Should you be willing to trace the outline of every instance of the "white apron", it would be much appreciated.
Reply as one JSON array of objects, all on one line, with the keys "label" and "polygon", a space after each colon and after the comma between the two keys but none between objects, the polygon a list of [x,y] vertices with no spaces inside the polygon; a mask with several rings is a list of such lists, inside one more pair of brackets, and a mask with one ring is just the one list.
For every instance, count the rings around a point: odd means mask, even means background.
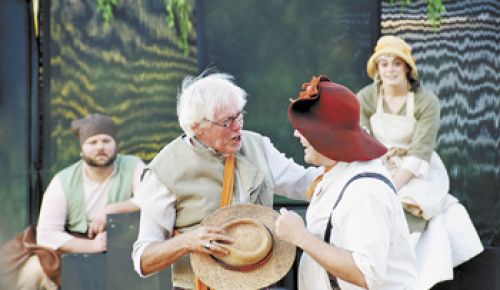
[{"label": "white apron", "polygon": [[[414,203],[420,207],[424,219],[429,220],[443,209],[448,198],[449,186],[449,178],[445,167],[436,152],[433,152],[429,163],[429,167],[426,176],[417,176],[413,178],[397,192],[402,202]],[[397,148],[408,149],[411,143],[416,123],[414,116],[414,95],[412,91],[407,95],[406,108],[406,116],[385,113],[383,110],[383,97],[379,95],[376,112],[370,117],[370,123],[374,137],[382,143],[388,148]]]},{"label": "white apron", "polygon": [[[416,244],[415,248],[419,278],[416,288],[420,290],[429,289],[437,283],[441,281],[453,279],[453,267],[465,262],[481,252],[483,247],[475,229],[465,208],[459,203],[457,199],[449,194],[449,178],[445,167],[437,153],[433,151],[426,176],[415,176],[397,192],[402,201],[412,200],[419,206],[425,219],[430,220],[425,230]],[[376,113],[370,117],[370,123],[374,137],[390,149],[395,148],[409,149],[416,122],[414,118],[414,95],[411,91],[407,96],[406,107],[406,115],[402,116],[383,112],[383,96],[378,96]]]}]

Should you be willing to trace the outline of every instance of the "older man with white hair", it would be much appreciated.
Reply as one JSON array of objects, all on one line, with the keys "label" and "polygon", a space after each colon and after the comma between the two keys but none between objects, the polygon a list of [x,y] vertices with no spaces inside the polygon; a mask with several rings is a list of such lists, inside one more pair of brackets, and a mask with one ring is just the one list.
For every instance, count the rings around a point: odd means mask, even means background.
[{"label": "older man with white hair", "polygon": [[202,282],[195,278],[189,263],[189,253],[199,253],[223,255],[227,253],[225,249],[210,241],[233,242],[221,228],[198,226],[202,219],[219,208],[233,204],[253,203],[272,207],[274,193],[296,199],[306,199],[305,193],[309,184],[320,171],[316,168],[305,169],[286,157],[276,149],[268,138],[253,132],[243,130],[244,108],[246,101],[246,92],[233,83],[231,75],[220,73],[185,78],[178,99],[177,111],[180,125],[185,132],[163,148],[149,165],[141,185],[140,191],[149,192],[141,202],[141,217],[139,234],[133,250],[134,267],[141,276],[146,276],[164,269],[173,264],[173,289],[206,289]]}]

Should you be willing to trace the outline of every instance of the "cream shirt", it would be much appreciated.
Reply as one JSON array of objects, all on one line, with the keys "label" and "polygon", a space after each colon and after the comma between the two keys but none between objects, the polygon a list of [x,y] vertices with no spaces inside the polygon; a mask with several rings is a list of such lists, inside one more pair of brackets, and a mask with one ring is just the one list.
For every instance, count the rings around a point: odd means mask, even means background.
[{"label": "cream shirt", "polygon": [[[57,175],[51,181],[46,190],[43,197],[37,229],[37,244],[51,248],[56,249],[75,237],[66,232],[65,228],[67,217],[67,199],[61,181]],[[84,172],[83,181],[86,209],[86,215],[88,220],[93,220],[99,212],[107,205],[108,199],[108,194],[110,190],[112,177],[116,172],[116,166],[114,171],[107,179],[102,182],[98,182],[92,181]],[[133,196],[137,192],[140,181],[140,176],[144,168],[145,164],[140,160],[135,167],[133,177]],[[132,201],[137,202],[133,197]]]},{"label": "cream shirt", "polygon": [[[414,289],[417,277],[416,260],[410,241],[408,229],[401,205],[394,192],[383,181],[371,178],[362,178],[352,182],[347,188],[342,199],[332,215],[332,229],[330,242],[341,248],[350,251],[357,266],[364,276],[370,290],[395,290]],[[316,236],[323,239],[328,219],[334,203],[347,181],[358,173],[367,172],[381,173],[390,179],[389,174],[378,159],[366,162],[339,163],[329,171],[318,185],[316,189],[306,214],[307,230]],[[299,290],[330,290],[330,286],[327,272],[310,256],[304,252],[302,256],[299,268]],[[342,290],[363,289],[338,278],[338,283]]]},{"label": "cream shirt", "polygon": [[[174,194],[159,181],[155,174],[151,171],[146,172],[138,192],[147,192],[147,200],[154,200],[155,210],[163,212],[163,224],[169,226],[163,227],[148,216],[148,209],[144,209],[140,200],[141,210],[140,226],[137,240],[134,244],[132,255],[135,270],[140,276],[144,277],[141,271],[140,262],[141,256],[145,249],[151,242],[162,241],[169,237],[173,230],[176,214],[175,206],[176,198]],[[275,194],[285,196],[289,198],[301,200],[306,200],[305,194],[310,184],[314,178],[322,172],[322,169],[314,167],[305,168],[297,164],[290,158],[286,158],[284,154],[278,151],[266,136],[263,141],[270,170],[275,183]],[[239,192],[240,203],[245,203],[249,194]],[[236,181],[240,180],[237,175]],[[243,188],[241,185],[237,188]]]}]

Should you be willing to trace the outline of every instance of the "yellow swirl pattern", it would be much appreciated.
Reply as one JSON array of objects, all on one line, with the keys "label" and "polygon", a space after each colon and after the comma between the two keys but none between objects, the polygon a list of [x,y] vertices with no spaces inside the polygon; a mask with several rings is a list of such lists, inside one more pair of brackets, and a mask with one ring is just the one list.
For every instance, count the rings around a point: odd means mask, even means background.
[{"label": "yellow swirl pattern", "polygon": [[134,0],[120,1],[113,12],[114,18],[109,26],[105,26],[102,18],[97,12],[96,1],[71,1],[51,0],[50,23],[50,94],[46,109],[45,146],[49,152],[45,164],[50,166],[50,176],[79,158],[79,144],[69,129],[70,121],[90,113],[102,113],[111,115],[120,128],[118,134],[119,152],[137,155],[147,162],[152,159],[161,148],[181,132],[177,124],[176,109],[176,94],[178,86],[185,75],[197,73],[197,51],[195,43],[196,35],[190,35],[191,47],[190,55],[186,57],[178,46],[178,36],[174,30],[167,27],[167,13],[160,0]]}]

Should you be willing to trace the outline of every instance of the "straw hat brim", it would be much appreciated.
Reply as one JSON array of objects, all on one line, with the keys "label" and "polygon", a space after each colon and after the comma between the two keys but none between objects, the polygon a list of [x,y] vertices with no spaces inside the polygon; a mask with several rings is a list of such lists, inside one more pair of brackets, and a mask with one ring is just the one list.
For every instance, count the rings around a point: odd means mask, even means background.
[{"label": "straw hat brim", "polygon": [[376,51],[369,59],[367,65],[367,72],[370,78],[374,79],[375,74],[376,70],[376,62],[379,57],[383,55],[393,55],[398,57],[402,59],[410,66],[411,70],[411,77],[417,81],[419,77],[415,61],[411,55],[405,54],[399,49],[395,47],[390,46]]},{"label": "straw hat brim", "polygon": [[286,275],[293,264],[295,257],[296,249],[294,245],[288,243],[278,239],[275,233],[275,221],[279,214],[271,208],[260,205],[247,204],[245,205],[236,205],[220,209],[205,218],[199,225],[216,226],[221,226],[233,220],[243,218],[250,218],[258,220],[268,228],[272,233],[274,241],[272,255],[269,261],[262,266],[251,271],[245,272],[234,271],[226,269],[220,265],[211,257],[205,254],[191,253],[191,265],[196,276],[207,285],[212,288],[219,290],[253,290],[266,287],[276,282]]}]

